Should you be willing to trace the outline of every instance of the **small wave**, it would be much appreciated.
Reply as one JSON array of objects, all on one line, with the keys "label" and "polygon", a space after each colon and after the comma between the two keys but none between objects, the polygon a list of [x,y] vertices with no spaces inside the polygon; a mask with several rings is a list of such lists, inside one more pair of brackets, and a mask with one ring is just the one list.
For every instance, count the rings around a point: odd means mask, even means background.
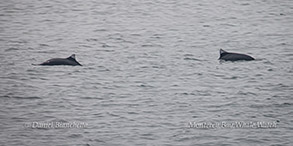
[{"label": "small wave", "polygon": [[93,142],[105,143],[106,142],[99,139],[91,139],[88,141]]},{"label": "small wave", "polygon": [[23,99],[41,99],[41,97],[33,96],[16,96],[10,95],[6,95],[2,97],[7,98]]},{"label": "small wave", "polygon": [[94,30],[94,32],[104,32],[108,30],[106,29],[98,29]]},{"label": "small wave", "polygon": [[191,93],[183,92],[185,93],[175,93],[175,95],[195,95],[197,94]]},{"label": "small wave", "polygon": [[258,94],[251,92],[246,92],[240,91],[236,94],[241,95],[249,95],[256,96]]},{"label": "small wave", "polygon": [[46,47],[50,46],[51,45],[45,44],[39,44],[39,46]]},{"label": "small wave", "polygon": [[[115,50],[111,50],[103,49],[100,49],[96,51],[105,52],[115,52]],[[112,47],[106,44],[103,44],[104,49],[105,47],[110,47]],[[105,46],[104,47],[104,45],[105,45]]]},{"label": "small wave", "polygon": [[72,134],[67,137],[69,138],[80,138],[84,136],[81,134]]},{"label": "small wave", "polygon": [[197,61],[202,61],[202,60],[194,58],[186,57],[185,56],[184,60],[188,60]]},{"label": "small wave", "polygon": [[98,41],[98,39],[92,38],[88,39],[85,40],[89,42],[95,41]]},{"label": "small wave", "polygon": [[157,45],[148,44],[145,44],[141,45],[141,47],[155,47]]},{"label": "small wave", "polygon": [[149,88],[153,88],[154,86],[143,84],[139,85],[136,86],[140,87]]},{"label": "small wave", "polygon": [[275,104],[276,107],[291,107],[293,104],[293,103],[286,102],[279,104]]},{"label": "small wave", "polygon": [[19,50],[21,49],[17,48],[11,47],[13,48],[9,48],[4,51],[6,52]]},{"label": "small wave", "polygon": [[82,99],[92,99],[99,100],[103,100],[105,98],[93,97],[85,96],[87,97],[79,97]]},{"label": "small wave", "polygon": [[183,56],[187,57],[194,56],[193,54],[184,54]]}]

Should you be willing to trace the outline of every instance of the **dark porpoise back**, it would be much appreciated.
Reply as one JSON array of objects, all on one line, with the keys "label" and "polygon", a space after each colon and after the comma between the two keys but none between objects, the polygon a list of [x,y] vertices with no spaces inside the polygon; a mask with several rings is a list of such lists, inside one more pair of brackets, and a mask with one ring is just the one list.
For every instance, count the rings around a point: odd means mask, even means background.
[{"label": "dark porpoise back", "polygon": [[244,60],[246,61],[255,60],[254,58],[248,55],[236,53],[232,53],[224,51],[225,50],[220,49],[220,58],[219,58],[220,60],[231,61],[237,61]]},{"label": "dark porpoise back", "polygon": [[72,54],[70,57],[66,58],[54,58],[46,61],[38,65],[45,65],[49,66],[58,65],[63,65],[78,66],[83,66],[78,62],[77,62],[75,58],[75,54]]}]

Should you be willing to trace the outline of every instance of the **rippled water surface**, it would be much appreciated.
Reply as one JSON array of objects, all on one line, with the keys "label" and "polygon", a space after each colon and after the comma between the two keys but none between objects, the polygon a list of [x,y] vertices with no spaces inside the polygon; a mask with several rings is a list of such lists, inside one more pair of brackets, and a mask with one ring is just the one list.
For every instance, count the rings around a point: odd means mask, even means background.
[{"label": "rippled water surface", "polygon": [[[50,145],[108,145],[167,145],[288,145],[292,144],[293,131],[293,39],[293,2],[289,0],[276,1],[272,0],[196,0],[123,0],[54,0],[50,1],[40,0],[0,0],[0,60],[1,65],[0,76],[0,129],[0,145],[25,145],[29,146]],[[84,66],[32,66],[48,59],[58,57],[66,57],[76,53],[77,60]],[[219,62],[219,48],[229,51],[248,54],[254,57],[256,61]],[[57,123],[76,124],[71,127],[57,127]],[[49,123],[56,124],[50,127],[43,127]],[[237,127],[237,123],[245,123]]]}]

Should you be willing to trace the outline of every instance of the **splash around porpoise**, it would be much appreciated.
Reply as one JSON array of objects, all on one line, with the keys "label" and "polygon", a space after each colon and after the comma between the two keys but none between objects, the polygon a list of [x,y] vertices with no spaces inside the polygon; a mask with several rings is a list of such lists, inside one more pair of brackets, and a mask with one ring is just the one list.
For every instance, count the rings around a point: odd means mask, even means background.
[{"label": "splash around porpoise", "polygon": [[220,49],[220,56],[219,60],[232,61],[248,61],[255,60],[254,58],[250,56],[245,54],[235,53],[225,51],[222,49]]},{"label": "splash around porpoise", "polygon": [[83,66],[76,60],[75,55],[76,54],[72,54],[72,55],[66,58],[56,58],[50,59],[40,64],[32,64],[35,65],[49,66],[62,65],[77,66]]}]

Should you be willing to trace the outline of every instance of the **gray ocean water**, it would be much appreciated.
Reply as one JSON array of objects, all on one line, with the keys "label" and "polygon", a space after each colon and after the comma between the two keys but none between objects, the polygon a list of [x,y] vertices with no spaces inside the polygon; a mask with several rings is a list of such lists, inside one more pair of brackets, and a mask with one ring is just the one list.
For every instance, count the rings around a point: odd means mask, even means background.
[{"label": "gray ocean water", "polygon": [[[256,145],[277,146],[292,145],[293,141],[293,32],[293,1],[289,0],[218,0],[102,0],[0,0],[0,61],[1,65],[0,78],[0,145],[17,145],[28,146],[51,145],[84,145],[88,146],[143,145],[182,146],[187,145]],[[220,48],[227,51],[243,53],[253,56],[256,61],[218,62]],[[65,58],[76,53],[76,59],[84,66],[32,66],[52,58]]]}]

